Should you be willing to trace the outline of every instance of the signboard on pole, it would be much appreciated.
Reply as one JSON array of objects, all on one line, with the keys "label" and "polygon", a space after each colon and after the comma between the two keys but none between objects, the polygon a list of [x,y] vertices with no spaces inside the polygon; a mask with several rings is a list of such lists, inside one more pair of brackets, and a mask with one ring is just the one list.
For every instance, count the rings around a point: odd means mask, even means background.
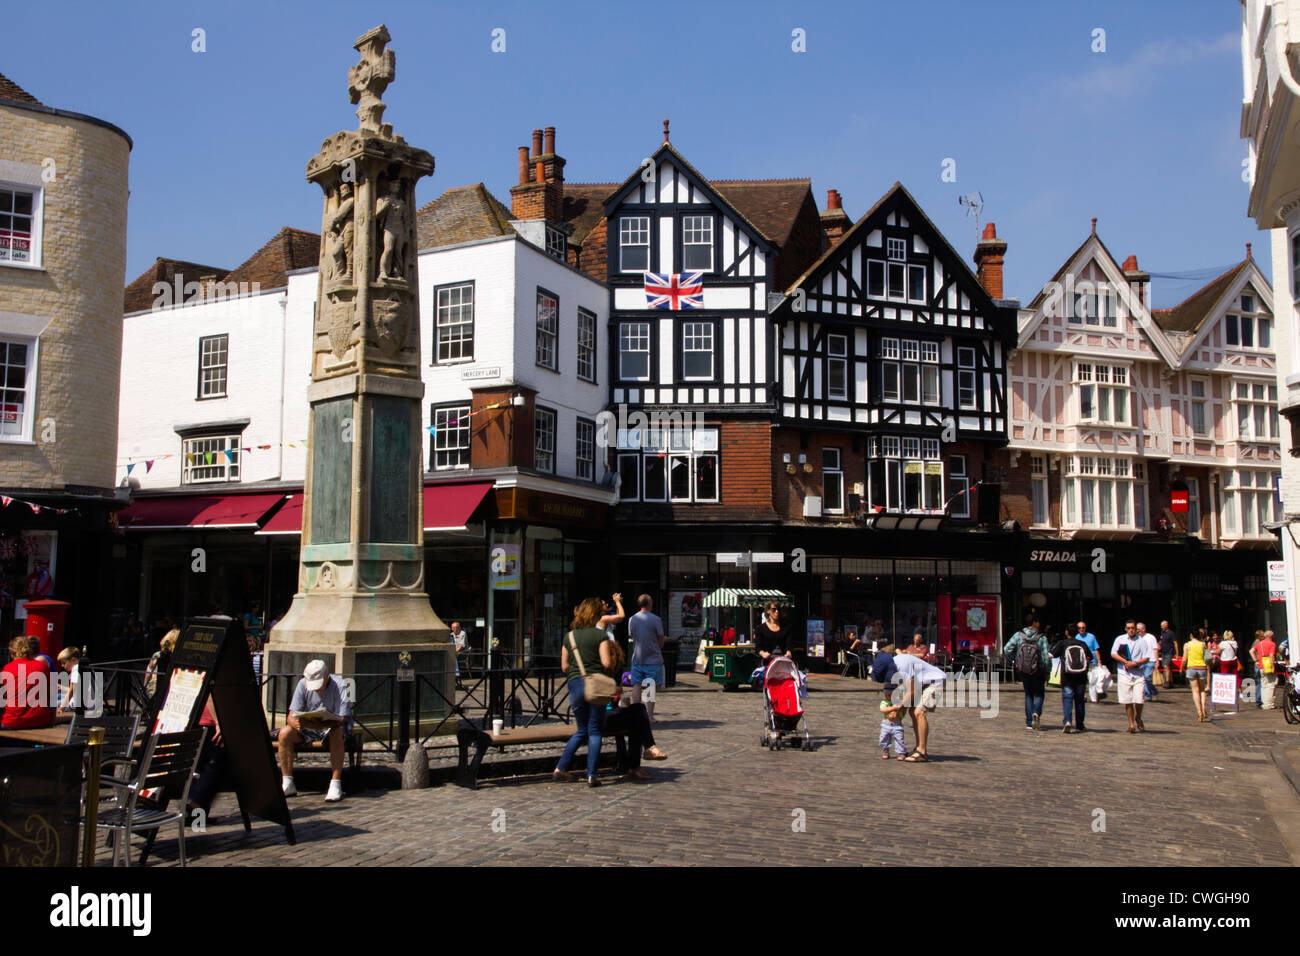
[{"label": "signboard on pole", "polygon": [[1285,601],[1289,587],[1285,561],[1268,561],[1267,568],[1268,588],[1271,602]]}]

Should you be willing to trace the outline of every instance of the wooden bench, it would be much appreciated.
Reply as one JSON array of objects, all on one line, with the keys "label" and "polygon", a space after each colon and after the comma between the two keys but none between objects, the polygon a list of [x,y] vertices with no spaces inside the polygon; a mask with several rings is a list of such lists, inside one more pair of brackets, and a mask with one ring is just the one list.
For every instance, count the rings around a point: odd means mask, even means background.
[{"label": "wooden bench", "polygon": [[[479,773],[483,759],[489,747],[519,746],[542,743],[567,741],[574,733],[575,725],[561,723],[541,724],[528,727],[504,728],[499,734],[484,728],[479,722],[463,719],[458,724],[457,737],[459,753],[458,769],[453,779],[456,784],[472,789],[477,789]],[[624,736],[618,733],[615,737],[620,766],[625,760],[626,745]],[[468,755],[471,744],[474,748],[473,758]]]},{"label": "wooden bench", "polygon": [[[345,738],[345,751],[348,761],[348,769],[355,770],[359,767],[362,753],[362,735],[361,730],[355,727]],[[315,741],[302,741],[295,745],[295,754],[304,752],[329,754],[325,739]],[[279,747],[279,729],[271,731],[271,744],[278,757]]]}]

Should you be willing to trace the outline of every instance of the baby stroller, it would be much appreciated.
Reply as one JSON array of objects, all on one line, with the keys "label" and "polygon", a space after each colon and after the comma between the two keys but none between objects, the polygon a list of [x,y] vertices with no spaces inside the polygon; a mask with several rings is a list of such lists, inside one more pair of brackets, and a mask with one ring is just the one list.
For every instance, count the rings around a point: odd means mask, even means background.
[{"label": "baby stroller", "polygon": [[793,661],[783,657],[774,657],[764,673],[764,724],[761,743],[772,751],[784,748],[788,739],[792,742],[801,739],[800,748],[807,751],[812,749],[800,696],[801,677]]}]

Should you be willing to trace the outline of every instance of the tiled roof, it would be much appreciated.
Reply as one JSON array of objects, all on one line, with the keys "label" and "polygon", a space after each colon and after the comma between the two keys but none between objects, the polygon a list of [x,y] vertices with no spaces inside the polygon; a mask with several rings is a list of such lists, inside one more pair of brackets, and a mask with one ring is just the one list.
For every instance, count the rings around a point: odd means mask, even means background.
[{"label": "tiled roof", "polygon": [[43,105],[34,97],[2,74],[0,74],[0,101],[7,100],[36,105]]},{"label": "tiled roof", "polygon": [[[779,247],[784,245],[795,225],[806,196],[811,192],[810,179],[736,180],[710,180],[705,180],[752,225],[766,240]],[[603,216],[603,203],[620,188],[620,183],[564,183],[564,219],[574,226],[572,241],[580,243]]]},{"label": "tiled roof", "polygon": [[774,179],[770,180],[714,180],[709,183],[739,211],[771,242],[779,247],[784,245],[790,234],[805,198],[811,191],[811,179]]},{"label": "tiled roof", "polygon": [[574,227],[570,242],[581,244],[595,226],[604,216],[603,203],[619,188],[617,183],[566,183],[564,185],[563,208],[563,219]]},{"label": "tiled roof", "polygon": [[468,186],[452,188],[417,211],[418,249],[424,249],[514,234],[509,209],[491,194],[481,182]]},{"label": "tiled roof", "polygon": [[1157,324],[1168,333],[1187,333],[1196,331],[1206,319],[1215,312],[1218,304],[1228,289],[1248,266],[1250,260],[1243,261],[1209,283],[1173,308],[1152,311],[1152,315]]},{"label": "tiled roof", "polygon": [[124,297],[124,313],[128,314],[152,309],[155,299],[153,288],[155,283],[162,282],[174,288],[175,279],[179,276],[183,287],[186,282],[199,281],[202,277],[214,275],[222,279],[228,271],[222,267],[214,267],[190,262],[159,257],[147,270],[126,286]]},{"label": "tiled roof", "polygon": [[251,257],[223,278],[224,283],[248,283],[250,288],[254,282],[263,290],[287,286],[287,272],[319,265],[321,236],[307,231],[284,227]]}]

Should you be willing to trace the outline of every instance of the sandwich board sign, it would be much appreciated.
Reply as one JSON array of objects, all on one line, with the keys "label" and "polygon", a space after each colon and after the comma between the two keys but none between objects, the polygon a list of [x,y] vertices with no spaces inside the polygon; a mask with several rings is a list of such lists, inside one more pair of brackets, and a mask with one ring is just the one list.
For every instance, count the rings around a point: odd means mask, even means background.
[{"label": "sandwich board sign", "polygon": [[242,623],[228,617],[188,618],[172,652],[172,669],[168,692],[155,721],[153,733],[172,733],[196,728],[210,694],[226,751],[228,777],[232,779],[246,830],[250,830],[249,814],[283,825],[288,844],[296,842],[288,807],[280,785],[278,766],[271,745],[258,683],[255,677]]},{"label": "sandwich board sign", "polygon": [[1211,702],[1213,710],[1229,709],[1234,712],[1238,711],[1237,688],[1237,679],[1235,674],[1211,674]]}]

